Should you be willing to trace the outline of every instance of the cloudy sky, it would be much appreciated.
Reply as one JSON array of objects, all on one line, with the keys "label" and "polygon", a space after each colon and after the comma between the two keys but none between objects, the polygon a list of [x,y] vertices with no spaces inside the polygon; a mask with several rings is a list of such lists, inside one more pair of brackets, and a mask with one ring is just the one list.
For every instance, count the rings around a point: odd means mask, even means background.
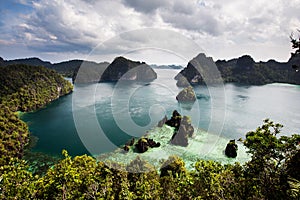
[{"label": "cloudy sky", "polygon": [[[291,51],[289,36],[293,31],[297,36],[297,31],[300,27],[300,0],[254,0],[250,1],[242,0],[142,0],[0,0],[0,56],[6,59],[29,57],[37,57],[54,62],[78,58],[98,61],[109,60],[118,55],[126,55],[131,58],[143,60],[149,63],[161,63],[180,62],[179,56],[189,59],[199,50],[216,59],[228,59],[247,54],[252,56],[256,61],[274,59],[281,61],[287,61]],[[192,42],[200,48],[194,48]],[[190,52],[184,56],[182,52]],[[187,41],[191,42],[191,45],[187,45]]]}]

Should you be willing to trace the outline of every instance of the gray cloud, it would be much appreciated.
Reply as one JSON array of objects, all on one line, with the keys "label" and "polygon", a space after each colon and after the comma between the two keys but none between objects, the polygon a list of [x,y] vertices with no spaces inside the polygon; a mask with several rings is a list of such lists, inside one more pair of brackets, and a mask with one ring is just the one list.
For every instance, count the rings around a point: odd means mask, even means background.
[{"label": "gray cloud", "polygon": [[[247,1],[234,0],[227,2],[220,0],[194,0],[188,1],[172,0],[154,0],[150,1],[130,0],[100,0],[67,0],[63,1],[55,0],[18,0],[18,2],[32,6],[32,11],[23,14],[5,15],[0,19],[0,39],[5,46],[16,44],[25,46],[33,51],[49,53],[64,52],[68,55],[77,52],[86,53],[98,45],[120,34],[123,36],[112,45],[103,47],[103,52],[116,53],[144,44],[154,45],[155,41],[149,40],[144,33],[123,35],[121,33],[142,28],[153,27],[171,30],[191,38],[207,50],[209,55],[219,58],[236,57],[244,53],[251,54],[257,59],[267,59],[273,55],[282,60],[289,56],[290,46],[288,37],[290,33],[300,27],[300,5],[298,0],[291,0],[288,4],[283,1],[275,1],[271,3],[266,0],[253,0],[250,5]],[[173,44],[168,45],[177,45],[176,40],[172,40]],[[162,39],[157,35],[157,40]]]},{"label": "gray cloud", "polygon": [[164,7],[165,7],[169,6],[170,2],[171,1],[165,0],[152,0],[148,1],[134,0],[124,0],[124,3],[130,7],[131,7],[136,10],[136,11],[145,13],[149,13],[153,12],[159,8]]}]

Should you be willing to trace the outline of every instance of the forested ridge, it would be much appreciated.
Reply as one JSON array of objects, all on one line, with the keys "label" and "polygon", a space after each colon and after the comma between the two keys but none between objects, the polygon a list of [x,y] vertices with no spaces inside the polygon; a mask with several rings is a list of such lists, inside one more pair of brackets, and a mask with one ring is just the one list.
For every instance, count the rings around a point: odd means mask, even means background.
[{"label": "forested ridge", "polygon": [[26,111],[24,112],[35,110],[44,106],[50,102],[60,97],[69,93],[74,89],[71,83],[70,83],[61,76],[54,71],[44,67],[40,67],[24,65],[11,65],[4,67],[0,67],[0,103],[10,108],[11,111]]},{"label": "forested ridge", "polygon": [[16,112],[17,111],[32,111],[40,108],[46,105],[52,101],[62,96],[72,92],[73,88],[72,84],[66,80],[60,75],[55,72],[44,67],[31,66],[25,65],[11,65],[7,66],[0,66],[0,164],[1,168],[0,177],[0,187],[1,199],[8,199],[2,196],[4,191],[2,185],[4,169],[13,159],[20,159],[23,157],[25,148],[29,141],[29,133],[27,124],[20,120]]},{"label": "forested ridge", "polygon": [[[272,59],[266,62],[261,61],[257,62],[249,55],[244,55],[238,58],[234,58],[229,60],[216,60],[215,63],[219,71],[223,81],[226,83],[232,83],[256,85],[262,85],[277,82],[295,84],[300,84],[300,76],[298,72],[296,74],[294,66],[299,66],[300,56],[297,54],[292,54],[290,58],[287,62],[278,62]],[[35,66],[39,66],[41,65],[54,70],[63,75],[75,79],[79,69],[83,66],[85,75],[78,78],[78,82],[98,82],[100,78],[97,74],[102,74],[109,64],[105,62],[101,63],[91,62],[93,61],[75,60],[71,60],[53,64],[49,62],[40,60],[39,58],[25,58],[27,59],[3,60],[2,65],[21,64],[26,64]],[[178,80],[178,86],[187,86],[190,84],[195,85],[205,83],[199,72],[202,71],[190,63],[185,68],[181,70],[180,74],[184,76],[185,80],[181,80],[178,74],[176,78]],[[109,73],[116,73],[117,70],[109,70],[108,73],[103,74],[102,81],[111,80],[115,75],[113,76]]]}]

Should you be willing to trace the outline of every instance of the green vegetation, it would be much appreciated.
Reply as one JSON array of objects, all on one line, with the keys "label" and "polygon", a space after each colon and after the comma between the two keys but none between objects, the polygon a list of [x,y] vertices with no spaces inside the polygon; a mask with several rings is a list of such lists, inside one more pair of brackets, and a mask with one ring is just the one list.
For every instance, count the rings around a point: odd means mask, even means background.
[{"label": "green vegetation", "polygon": [[[290,54],[292,55],[290,56],[295,56],[299,54],[300,54],[300,35],[298,35],[298,38],[294,38],[293,34],[291,34],[290,39],[291,39],[292,47],[294,50],[295,48],[295,52]],[[297,31],[300,33],[300,30]]]},{"label": "green vegetation", "polygon": [[[12,159],[21,159],[24,154],[24,149],[29,141],[29,133],[27,125],[18,118],[16,111],[30,111],[35,110],[44,106],[50,102],[58,98],[71,92],[73,88],[72,84],[65,80],[63,77],[52,70],[47,69],[43,67],[36,67],[24,65],[10,65],[0,67],[0,166],[6,167],[7,164],[12,163]],[[19,170],[21,165],[17,164],[14,169]]]},{"label": "green vegetation", "polygon": [[[292,68],[297,72],[299,71],[300,65],[300,35],[299,33],[298,38],[295,38],[291,33],[290,40],[291,38],[292,48],[296,50],[295,51],[291,53],[291,57],[290,61],[292,64]],[[300,33],[300,30],[297,31]]]},{"label": "green vegetation", "polygon": [[[266,62],[255,62],[251,56],[247,55],[242,56],[238,58],[232,59],[227,61],[225,60],[217,60],[215,63],[219,71],[222,78],[222,82],[229,83],[236,83],[250,85],[261,85],[278,82],[281,83],[300,84],[300,74],[295,72],[298,72],[300,68],[299,64],[300,62],[300,35],[297,39],[292,35],[290,36],[292,47],[296,51],[291,53],[291,56],[288,62],[278,62],[274,60],[270,60]],[[210,69],[204,64],[203,66],[199,64],[203,58],[200,54],[188,63],[187,67],[180,71],[175,78],[177,81],[177,87],[185,87],[189,85],[206,84],[205,82],[220,83],[220,80],[212,74],[209,73],[215,71]],[[203,79],[202,75],[206,75],[206,80]]]},{"label": "green vegetation", "polygon": [[233,165],[223,165],[214,161],[199,160],[195,164],[195,169],[191,171],[186,170],[184,161],[178,157],[174,156],[163,162],[160,170],[155,169],[152,165],[142,160],[138,157],[126,166],[115,163],[104,163],[86,155],[71,158],[66,151],[62,151],[64,158],[48,170],[44,175],[38,176],[31,173],[23,160],[11,157],[8,162],[0,167],[0,199],[7,199],[298,199],[300,195],[299,163],[300,135],[285,136],[277,137],[282,126],[265,119],[265,123],[254,131],[247,133],[244,143],[252,155],[252,159],[243,165],[237,163]]},{"label": "green vegetation", "polygon": [[0,103],[10,108],[11,111],[21,111],[26,112],[35,110],[44,106],[56,99],[71,92],[73,88],[72,84],[70,83],[61,76],[54,71],[43,67],[38,67],[23,65],[11,65],[4,67],[0,67]]},{"label": "green vegetation", "polygon": [[196,101],[196,97],[193,87],[189,86],[185,88],[180,91],[176,97],[176,100],[179,102],[187,103],[188,102],[192,102]]},{"label": "green vegetation", "polygon": [[[20,110],[29,111],[45,105],[49,102],[71,91],[72,86],[53,71],[40,67],[32,67],[20,65],[0,68],[1,99],[0,110],[0,199],[138,199],[300,199],[300,175],[299,171],[300,155],[300,135],[284,136],[279,136],[282,125],[273,122],[267,119],[262,126],[253,131],[247,133],[243,144],[249,149],[252,159],[245,164],[223,165],[217,162],[208,160],[200,160],[194,163],[194,170],[190,171],[186,169],[184,161],[176,156],[172,156],[167,160],[162,162],[160,169],[156,169],[149,163],[138,157],[126,166],[116,163],[104,163],[86,155],[70,157],[66,151],[62,152],[64,158],[51,165],[54,161],[36,166],[37,169],[30,169],[23,156],[25,146],[30,138],[27,125],[19,119],[14,111]],[[172,123],[175,127],[178,126],[178,114],[175,113]]]},{"label": "green vegetation", "polygon": [[29,137],[29,133],[27,125],[22,121],[20,120],[16,114],[10,111],[8,107],[5,106],[0,104],[0,166],[4,164],[9,162],[11,158],[21,158],[24,152],[24,146],[28,143]]},{"label": "green vegetation", "polygon": [[109,81],[118,81],[119,79],[123,80],[132,81],[152,81],[157,78],[157,75],[153,69],[148,65],[144,62],[134,61],[127,59],[123,57],[118,57],[114,59],[114,60],[105,70],[103,73],[100,81],[102,82]]},{"label": "green vegetation", "polygon": [[[219,60],[215,62],[216,65],[221,75],[223,82],[230,83],[235,83],[251,85],[260,85],[278,82],[283,83],[300,84],[300,76],[292,67],[295,63],[299,62],[299,56],[295,56],[290,59],[287,63],[279,63],[274,60],[270,60],[266,62],[255,62],[250,56],[246,55],[239,58],[226,61],[227,60]],[[181,71],[175,78],[177,81],[177,86],[184,87],[190,84],[191,85],[204,84],[203,78],[201,74],[201,67],[192,65],[192,62],[189,62],[188,66]],[[207,81],[212,81],[213,76]],[[219,83],[218,79],[215,83]]]}]

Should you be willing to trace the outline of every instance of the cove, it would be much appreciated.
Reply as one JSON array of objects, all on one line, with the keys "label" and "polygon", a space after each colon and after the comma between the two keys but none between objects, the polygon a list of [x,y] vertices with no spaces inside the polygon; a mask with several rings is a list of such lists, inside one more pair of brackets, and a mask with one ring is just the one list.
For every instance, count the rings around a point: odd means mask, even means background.
[{"label": "cove", "polygon": [[[210,134],[226,140],[244,138],[246,133],[257,128],[266,117],[284,125],[282,133],[288,135],[298,133],[300,126],[300,110],[299,106],[300,98],[300,87],[295,85],[283,84],[278,83],[260,86],[243,86],[232,84],[226,84],[222,87],[216,87],[208,88],[200,85],[194,88],[198,100],[192,105],[178,104],[175,98],[180,89],[176,87],[176,82],[173,78],[179,70],[167,69],[157,69],[158,79],[149,84],[139,83],[126,84],[104,83],[81,85],[76,85],[73,94],[61,98],[44,108],[34,112],[24,114],[20,117],[27,123],[32,134],[38,138],[37,145],[31,150],[59,156],[63,148],[71,155],[91,154],[84,145],[78,133],[74,120],[74,111],[83,113],[87,122],[92,120],[94,114],[105,135],[115,147],[122,145],[133,137],[140,137],[147,132],[143,127],[153,127],[166,114],[169,118],[175,108],[183,115],[191,116],[193,125]],[[87,91],[87,95],[80,100],[85,101],[92,95],[95,104],[86,104],[82,107],[73,107],[74,95],[81,90]],[[93,141],[100,146],[98,154],[112,151],[111,146],[106,146],[99,141]],[[132,120],[134,127],[126,126],[128,119]],[[91,126],[86,126],[86,132],[92,132]],[[224,90],[225,98],[219,98],[218,93],[222,94]],[[144,130],[139,133],[135,130]],[[216,149],[221,150],[221,146]]]}]

